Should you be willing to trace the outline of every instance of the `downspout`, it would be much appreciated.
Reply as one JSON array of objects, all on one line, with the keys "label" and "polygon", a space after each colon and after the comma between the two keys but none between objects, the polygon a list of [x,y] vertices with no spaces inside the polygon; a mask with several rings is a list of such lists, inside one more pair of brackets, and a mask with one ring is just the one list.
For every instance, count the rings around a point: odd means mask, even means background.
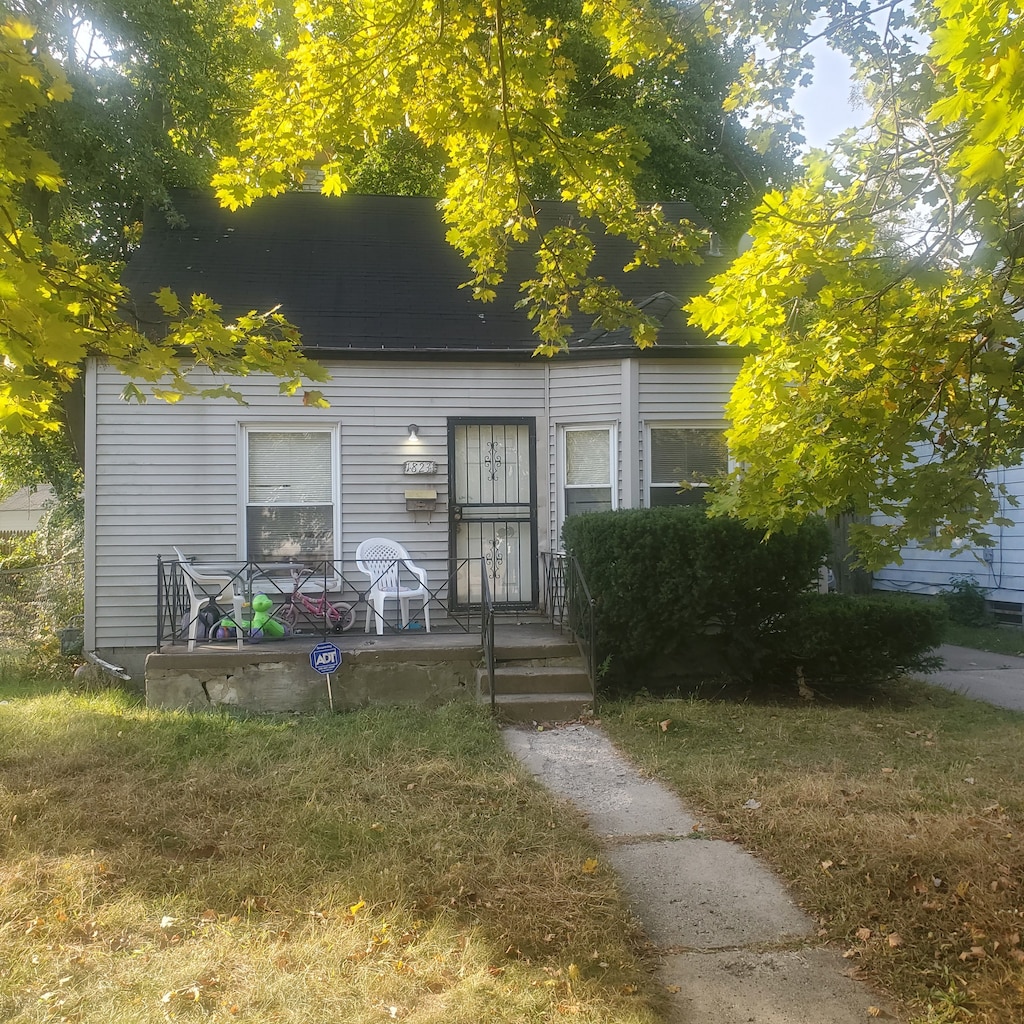
[{"label": "downspout", "polygon": [[[546,544],[541,546],[550,552],[554,550],[555,544],[554,530],[557,504],[555,470],[551,455],[557,439],[553,435],[554,428],[551,416],[551,364],[549,359],[544,362],[544,394],[543,403],[545,423],[546,453],[546,487],[547,493]],[[543,580],[542,566],[538,565],[537,570]]]}]

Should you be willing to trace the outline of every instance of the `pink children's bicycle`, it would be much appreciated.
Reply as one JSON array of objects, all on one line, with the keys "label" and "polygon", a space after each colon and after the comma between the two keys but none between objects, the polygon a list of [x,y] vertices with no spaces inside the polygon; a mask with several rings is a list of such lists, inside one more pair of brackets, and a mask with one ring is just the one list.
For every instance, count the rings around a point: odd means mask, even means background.
[{"label": "pink children's bicycle", "polygon": [[291,571],[293,590],[278,613],[278,617],[291,633],[301,632],[301,626],[305,623],[311,626],[322,621],[326,631],[340,633],[349,629],[355,622],[356,616],[355,607],[351,603],[330,601],[326,588],[317,598],[312,598],[303,593],[302,586],[314,577],[316,570],[308,567],[297,567]]}]

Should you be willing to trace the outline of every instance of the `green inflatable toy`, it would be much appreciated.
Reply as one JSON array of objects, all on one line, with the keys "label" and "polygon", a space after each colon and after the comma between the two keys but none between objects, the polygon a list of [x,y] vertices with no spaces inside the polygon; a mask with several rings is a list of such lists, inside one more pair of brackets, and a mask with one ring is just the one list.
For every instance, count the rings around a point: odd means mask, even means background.
[{"label": "green inflatable toy", "polygon": [[[270,638],[281,638],[287,634],[284,625],[272,617],[273,609],[273,600],[265,594],[258,594],[253,597],[251,605],[253,612],[252,620],[242,620],[240,626],[248,632],[250,641],[257,642],[265,637]],[[216,631],[216,639],[226,639],[234,637],[237,626],[231,618],[224,618],[218,624]]]}]

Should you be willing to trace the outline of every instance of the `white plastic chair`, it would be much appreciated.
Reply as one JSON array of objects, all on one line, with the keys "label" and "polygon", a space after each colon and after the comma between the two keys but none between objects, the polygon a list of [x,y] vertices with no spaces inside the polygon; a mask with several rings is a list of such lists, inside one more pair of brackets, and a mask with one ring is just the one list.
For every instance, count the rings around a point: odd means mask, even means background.
[{"label": "white plastic chair", "polygon": [[217,587],[213,595],[213,600],[226,600],[225,595],[230,591],[233,613],[233,620],[236,624],[237,647],[241,649],[244,641],[243,632],[240,625],[245,597],[238,576],[228,570],[196,564],[175,545],[173,549],[177,557],[190,601],[189,617],[188,650],[193,652],[197,638],[199,609],[211,598],[210,588]]},{"label": "white plastic chair", "polygon": [[[363,541],[358,545],[355,556],[357,570],[371,579],[371,585],[366,597],[366,610],[365,633],[370,631],[371,615],[375,616],[378,636],[384,633],[386,602],[390,599],[399,603],[401,626],[403,630],[409,623],[409,603],[417,598],[421,602],[426,631],[430,632],[429,594],[426,571],[412,562],[408,553],[400,543],[386,538],[374,537]],[[420,582],[417,586],[403,586],[401,580],[403,568]]]}]

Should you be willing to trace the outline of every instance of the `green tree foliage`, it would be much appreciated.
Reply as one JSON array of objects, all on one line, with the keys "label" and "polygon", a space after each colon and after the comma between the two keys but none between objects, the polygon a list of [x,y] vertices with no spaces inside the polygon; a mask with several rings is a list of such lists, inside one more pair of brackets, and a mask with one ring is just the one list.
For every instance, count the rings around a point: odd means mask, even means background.
[{"label": "green tree foliage", "polygon": [[653,343],[656,326],[588,270],[593,244],[584,223],[539,236],[532,199],[564,197],[635,243],[637,262],[694,260],[706,240],[689,225],[671,224],[639,200],[688,198],[724,233],[733,233],[765,183],[786,178],[785,145],[762,157],[746,146],[736,117],[720,109],[738,62],[735,49],[710,42],[673,8],[558,0],[553,3],[361,3],[337,9],[326,3],[275,6],[249,0],[131,0],[9,0],[4,55],[8,118],[3,128],[5,187],[0,199],[8,232],[2,275],[9,301],[0,308],[0,345],[5,356],[0,424],[7,432],[32,431],[36,457],[52,437],[41,468],[63,464],[62,403],[88,354],[111,360],[134,380],[125,397],[176,399],[188,392],[187,369],[200,362],[232,374],[264,369],[282,376],[289,392],[324,374],[297,356],[297,336],[274,311],[224,326],[212,299],[163,297],[179,321],[169,339],[143,339],[120,321],[128,300],[117,284],[118,266],[138,239],[143,205],[157,206],[174,222],[169,187],[207,182],[217,152],[237,140],[237,156],[224,160],[218,185],[232,205],[294,185],[314,164],[324,168],[324,189],[444,194],[451,239],[471,261],[474,293],[487,301],[511,247],[531,241],[538,249],[538,275],[523,288],[545,352],[564,345],[567,316],[578,306],[609,325],[630,324],[642,345]]},{"label": "green tree foliage", "polygon": [[[38,216],[40,194],[60,195],[65,185],[60,166],[50,153],[37,144],[49,107],[69,100],[74,93],[59,62],[36,40],[33,26],[10,18],[0,29],[0,245],[0,430],[7,434],[57,432],[62,426],[61,401],[80,374],[83,361],[91,355],[108,360],[133,379],[151,384],[150,393],[170,401],[197,390],[188,380],[189,368],[200,363],[233,375],[265,370],[282,378],[282,390],[293,394],[302,388],[304,379],[323,380],[325,371],[299,354],[297,333],[278,312],[252,313],[226,325],[218,316],[216,303],[200,294],[183,303],[167,292],[160,301],[173,322],[167,339],[151,340],[130,328],[122,318],[128,300],[118,281],[115,267],[54,236],[49,216]],[[147,394],[135,383],[126,388],[126,399],[144,400]],[[232,393],[228,387],[216,387],[200,393],[215,396]],[[317,392],[307,392],[307,401],[322,402]]]},{"label": "green tree foliage", "polygon": [[634,125],[611,115],[604,124],[579,116],[573,97],[581,90],[605,90],[605,83],[660,76],[681,57],[668,14],[644,2],[500,0],[357,0],[344,6],[317,0],[280,5],[268,0],[239,0],[238,9],[253,29],[270,32],[277,42],[275,59],[252,78],[252,107],[242,122],[236,154],[223,159],[215,182],[221,200],[234,208],[288,188],[314,164],[322,169],[324,193],[338,195],[351,188],[363,159],[403,127],[430,152],[443,154],[444,211],[449,240],[470,263],[469,288],[486,302],[505,273],[510,247],[530,243],[536,250],[536,275],[523,284],[523,304],[534,323],[543,354],[563,349],[570,333],[569,316],[578,308],[611,329],[628,325],[641,348],[655,343],[656,325],[609,283],[588,273],[595,245],[585,223],[542,231],[532,200],[545,191],[577,205],[581,214],[634,243],[636,266],[664,260],[695,261],[706,242],[690,224],[669,223],[659,207],[641,203],[634,181],[649,148]]},{"label": "green tree foliage", "polygon": [[[910,537],[940,548],[961,537],[984,545],[1002,495],[988,474],[995,466],[1019,464],[1024,450],[1024,355],[1019,340],[1024,295],[1022,194],[1024,181],[1024,25],[1014,4],[973,0],[920,0],[879,6],[824,3],[795,9],[737,3],[718,7],[723,17],[798,53],[811,34],[821,30],[854,58],[871,117],[863,131],[850,135],[829,153],[812,153],[801,181],[787,192],[770,191],[755,214],[752,247],[690,307],[696,323],[748,352],[728,411],[736,469],[718,494],[717,508],[768,530],[780,529],[810,510],[882,512],[887,521],[858,527],[858,542],[868,565],[885,564]],[[805,70],[800,59],[779,62],[765,93],[750,83],[736,93],[745,102],[783,95]]]}]

